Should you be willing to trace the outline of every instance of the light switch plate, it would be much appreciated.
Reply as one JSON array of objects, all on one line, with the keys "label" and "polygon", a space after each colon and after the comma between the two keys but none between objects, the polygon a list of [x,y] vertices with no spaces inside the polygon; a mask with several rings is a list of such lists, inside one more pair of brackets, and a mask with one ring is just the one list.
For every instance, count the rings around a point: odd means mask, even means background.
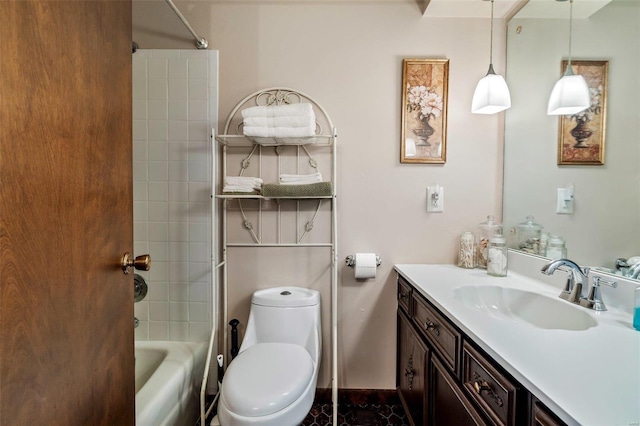
[{"label": "light switch plate", "polygon": [[440,186],[435,187],[427,187],[427,212],[443,212],[444,208],[444,188]]},{"label": "light switch plate", "polygon": [[574,210],[574,199],[573,190],[569,188],[557,188],[557,202],[556,213],[561,214],[573,214]]}]

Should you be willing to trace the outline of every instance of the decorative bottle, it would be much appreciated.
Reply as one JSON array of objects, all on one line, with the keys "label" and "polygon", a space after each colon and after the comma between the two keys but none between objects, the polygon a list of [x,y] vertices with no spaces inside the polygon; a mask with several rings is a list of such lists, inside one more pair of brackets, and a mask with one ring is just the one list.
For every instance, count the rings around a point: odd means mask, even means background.
[{"label": "decorative bottle", "polygon": [[492,276],[503,277],[507,275],[508,250],[507,249],[506,239],[501,235],[494,235],[489,239],[487,262],[487,273]]},{"label": "decorative bottle", "polygon": [[475,240],[474,235],[471,231],[467,231],[462,234],[460,238],[458,260],[458,266],[462,268],[471,269],[475,268]]},{"label": "decorative bottle", "polygon": [[567,257],[567,250],[565,246],[565,242],[563,238],[559,236],[552,235],[548,241],[548,246],[546,250],[546,257],[553,259],[561,259]]},{"label": "decorative bottle", "polygon": [[498,234],[502,234],[502,225],[494,221],[494,216],[489,215],[486,222],[479,223],[476,233],[476,266],[483,269],[487,269],[487,251],[490,238],[494,235]]},{"label": "decorative bottle", "polygon": [[515,237],[511,247],[518,250],[533,254],[539,254],[539,246],[540,238],[543,227],[542,225],[534,222],[534,216],[527,216],[526,221],[518,224],[515,228]]}]

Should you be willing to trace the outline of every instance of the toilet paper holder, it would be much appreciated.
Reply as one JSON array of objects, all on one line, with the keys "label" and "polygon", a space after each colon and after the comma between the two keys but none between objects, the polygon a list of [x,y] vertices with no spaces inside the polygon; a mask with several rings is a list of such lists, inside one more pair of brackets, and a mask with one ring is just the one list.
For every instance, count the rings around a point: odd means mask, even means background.
[{"label": "toilet paper holder", "polygon": [[[354,268],[356,264],[355,257],[355,255],[348,255],[345,259],[345,261],[346,265],[352,268]],[[376,255],[376,266],[378,267],[381,265],[382,261],[380,256]]]}]

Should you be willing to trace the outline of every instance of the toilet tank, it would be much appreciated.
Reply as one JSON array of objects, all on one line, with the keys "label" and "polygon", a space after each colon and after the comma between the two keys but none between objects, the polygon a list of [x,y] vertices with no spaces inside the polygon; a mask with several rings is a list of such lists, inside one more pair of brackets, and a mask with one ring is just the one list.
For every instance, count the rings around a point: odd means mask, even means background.
[{"label": "toilet tank", "polygon": [[240,352],[257,343],[270,343],[274,342],[295,344],[305,347],[314,360],[318,360],[321,347],[320,293],[315,290],[297,287],[278,287],[258,291],[253,294],[250,313],[245,335],[241,346]]}]

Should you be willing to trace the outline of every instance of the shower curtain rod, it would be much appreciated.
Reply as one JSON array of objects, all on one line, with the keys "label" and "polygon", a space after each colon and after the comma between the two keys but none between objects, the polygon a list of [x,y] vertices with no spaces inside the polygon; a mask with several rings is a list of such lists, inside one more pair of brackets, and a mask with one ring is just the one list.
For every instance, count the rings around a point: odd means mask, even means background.
[{"label": "shower curtain rod", "polygon": [[172,1],[173,0],[165,0],[166,2],[186,27],[191,33],[196,40],[194,45],[199,49],[207,49],[208,43],[206,39],[198,35],[186,19]]}]

